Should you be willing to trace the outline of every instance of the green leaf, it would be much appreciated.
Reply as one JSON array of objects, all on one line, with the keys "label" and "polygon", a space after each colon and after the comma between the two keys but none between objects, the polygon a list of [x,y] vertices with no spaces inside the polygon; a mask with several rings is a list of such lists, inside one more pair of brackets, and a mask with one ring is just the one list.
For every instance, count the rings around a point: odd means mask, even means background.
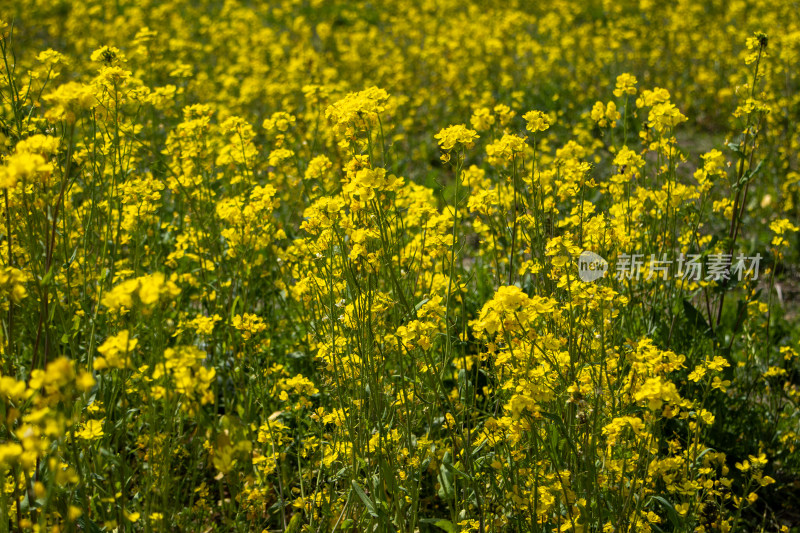
[{"label": "green leaf", "polygon": [[696,464],[694,465],[699,465],[702,458],[708,453],[713,451],[713,449],[711,448],[705,448],[696,458],[694,463]]},{"label": "green leaf", "polygon": [[465,401],[468,391],[467,382],[467,378],[465,369],[460,369],[458,376],[458,388],[462,401]]},{"label": "green leaf", "polygon": [[489,441],[488,442],[488,439],[483,441],[480,445],[472,450],[472,455],[473,457],[477,457],[478,455]]},{"label": "green leaf", "polygon": [[732,330],[733,335],[737,334],[740,330],[746,316],[747,302],[743,299],[739,299],[737,302],[737,309]]},{"label": "green leaf", "polygon": [[355,480],[351,480],[351,484],[354,490],[358,496],[364,504],[369,514],[374,518],[378,518],[378,515],[376,511],[373,503],[364,491],[358,484]]},{"label": "green leaf", "polygon": [[443,466],[450,471],[455,474],[467,480],[472,481],[472,479],[469,475],[455,467],[452,463],[448,462],[443,462]]},{"label": "green leaf", "polygon": [[438,492],[440,498],[448,500],[454,497],[454,491],[452,487],[452,474],[445,465],[446,464],[451,462],[451,457],[450,452],[446,452],[442,460],[442,464],[440,468],[441,486]]},{"label": "green leaf", "polygon": [[455,533],[456,531],[455,526],[448,520],[442,520],[444,519],[436,521],[433,525],[449,533]]},{"label": "green leaf", "polygon": [[687,299],[683,299],[683,308],[685,316],[689,324],[694,328],[702,332],[706,337],[713,338],[715,337],[714,333],[710,326],[700,311]]},{"label": "green leaf", "polygon": [[424,305],[430,301],[430,299],[429,298],[425,298],[417,304],[415,305],[414,309],[415,313]]},{"label": "green leaf", "polygon": [[287,528],[285,533],[299,533],[302,522],[302,513],[297,512],[293,515]]},{"label": "green leaf", "polygon": [[558,428],[564,440],[571,448],[576,457],[580,455],[575,445],[570,438],[568,431],[565,424],[561,417],[553,413],[546,412],[542,411],[540,414],[546,418],[554,422]]},{"label": "green leaf", "polygon": [[236,314],[236,309],[238,305],[240,302],[240,298],[238,295],[234,300],[231,307],[230,318],[230,322],[232,323],[233,322],[233,318]]},{"label": "green leaf", "polygon": [[430,524],[449,533],[456,533],[456,529],[454,525],[448,520],[444,519],[440,519],[432,518],[434,519],[425,518],[420,520],[421,523]]},{"label": "green leaf", "polygon": [[87,531],[91,533],[101,533],[101,528],[91,520],[82,515],[76,521],[77,524],[82,531]]},{"label": "green leaf", "polygon": [[51,265],[51,266],[44,277],[40,280],[40,286],[44,287],[49,285],[52,281],[54,277],[54,269],[55,265]]},{"label": "green leaf", "polygon": [[742,150],[741,146],[741,142],[730,142],[726,144],[728,148],[741,157],[744,157],[745,154]]},{"label": "green leaf", "polygon": [[662,497],[658,496],[653,496],[653,499],[659,502],[665,507],[667,511],[668,517],[673,526],[678,530],[681,526],[681,521],[679,516],[677,512],[672,504]]},{"label": "green leaf", "polygon": [[743,175],[739,181],[739,185],[742,186],[749,182],[760,170],[763,164],[764,160],[762,160],[757,163],[755,167],[743,173]]}]

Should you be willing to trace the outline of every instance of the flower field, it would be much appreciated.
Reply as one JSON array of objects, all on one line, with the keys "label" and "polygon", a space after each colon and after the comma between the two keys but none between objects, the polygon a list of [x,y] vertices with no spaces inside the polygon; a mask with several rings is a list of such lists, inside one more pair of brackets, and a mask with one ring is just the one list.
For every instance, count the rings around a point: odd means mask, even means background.
[{"label": "flower field", "polygon": [[631,532],[800,532],[800,11],[794,2],[632,0],[572,2],[399,1],[395,2],[195,0],[0,0],[0,533],[11,532]]}]

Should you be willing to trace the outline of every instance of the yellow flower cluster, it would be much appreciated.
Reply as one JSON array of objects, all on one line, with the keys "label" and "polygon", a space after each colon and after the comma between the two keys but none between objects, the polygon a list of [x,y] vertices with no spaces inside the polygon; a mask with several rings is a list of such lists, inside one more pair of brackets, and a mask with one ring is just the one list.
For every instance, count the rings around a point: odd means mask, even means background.
[{"label": "yellow flower cluster", "polygon": [[16,1],[0,21],[0,520],[1,531],[376,531],[721,532],[788,529],[793,519],[789,481],[800,476],[800,401],[796,283],[800,218],[800,22],[793,2],[550,2],[405,1],[356,4],[343,1],[69,2]]},{"label": "yellow flower cluster", "polygon": [[103,296],[102,304],[112,311],[131,309],[137,301],[146,308],[152,307],[161,301],[172,299],[180,294],[180,290],[174,281],[167,279],[163,273],[155,273],[127,280],[117,285]]}]

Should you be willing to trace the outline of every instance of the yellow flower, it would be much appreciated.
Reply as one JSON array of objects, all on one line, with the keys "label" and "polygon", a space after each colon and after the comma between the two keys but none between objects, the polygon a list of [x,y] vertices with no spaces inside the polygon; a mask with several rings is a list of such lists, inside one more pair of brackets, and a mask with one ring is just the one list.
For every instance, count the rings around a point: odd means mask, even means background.
[{"label": "yellow flower", "polygon": [[479,138],[475,130],[468,129],[464,124],[450,126],[441,130],[433,137],[437,140],[440,147],[444,152],[449,152],[453,150],[458,146],[465,148],[471,148],[474,144],[475,140]]},{"label": "yellow flower", "polygon": [[493,109],[494,113],[496,114],[499,119],[501,126],[506,126],[515,115],[515,112],[508,106],[504,104],[497,104]]},{"label": "yellow flower", "polygon": [[706,368],[701,365],[697,365],[693,371],[688,375],[688,379],[693,382],[698,382],[703,379],[706,372]]},{"label": "yellow flower", "polygon": [[119,284],[103,296],[101,303],[111,310],[119,310],[123,308],[132,308],[135,302],[134,296],[138,296],[139,301],[146,307],[151,307],[160,301],[173,298],[180,294],[180,290],[172,280],[167,280],[164,274],[159,272],[128,280]]},{"label": "yellow flower", "polygon": [[348,94],[342,99],[329,106],[325,112],[325,116],[334,126],[335,132],[347,136],[353,135],[355,131],[360,131],[377,124],[380,114],[384,112],[389,96],[385,90],[373,86],[363,91]]},{"label": "yellow flower", "polygon": [[768,462],[764,453],[759,453],[758,456],[749,455],[748,457],[754,469],[755,468],[760,469],[767,465]]},{"label": "yellow flower", "polygon": [[15,464],[22,455],[23,453],[23,449],[21,445],[16,443],[4,443],[0,445],[0,472]]},{"label": "yellow flower", "polygon": [[141,301],[146,307],[154,304],[164,297],[170,298],[178,295],[180,291],[175,283],[166,279],[163,273],[157,273],[139,278],[140,284],[139,293],[139,297]]},{"label": "yellow flower", "polygon": [[19,181],[28,184],[36,183],[48,184],[54,168],[50,155],[57,152],[61,141],[57,138],[43,135],[34,135],[17,143],[14,153],[6,158],[4,162],[0,167],[0,188],[14,188]]},{"label": "yellow flower", "polygon": [[486,146],[486,150],[489,163],[495,165],[513,161],[516,155],[521,153],[526,149],[525,138],[512,134],[504,134],[500,139]]},{"label": "yellow flower", "polygon": [[26,276],[24,272],[18,269],[11,267],[0,268],[0,293],[7,297],[13,302],[18,304],[27,296],[27,292],[23,284],[26,280]]},{"label": "yellow flower", "polygon": [[43,97],[44,101],[52,105],[45,114],[46,119],[54,122],[63,120],[68,123],[74,123],[80,111],[91,109],[97,105],[98,101],[95,95],[95,90],[91,86],[72,81],[63,84],[59,86],[53,91]]},{"label": "yellow flower", "polygon": [[101,62],[107,64],[115,64],[121,62],[126,62],[127,60],[120,50],[115,47],[103,46],[93,51],[90,57],[91,61],[96,62]]},{"label": "yellow flower", "polygon": [[665,132],[670,130],[679,124],[688,120],[671,102],[662,102],[654,105],[651,109],[648,116],[648,122],[657,132]]},{"label": "yellow flower", "polygon": [[660,409],[665,402],[675,404],[680,402],[680,397],[677,391],[675,384],[669,381],[665,382],[658,376],[653,378],[648,378],[634,396],[637,402],[645,401],[649,409],[655,411]]},{"label": "yellow flower", "polygon": [[76,379],[76,386],[79,390],[84,392],[88,391],[92,389],[96,383],[95,379],[90,372],[82,371]]},{"label": "yellow flower", "polygon": [[76,437],[86,440],[97,440],[103,436],[103,422],[98,420],[88,420],[83,426],[81,430],[75,433]]},{"label": "yellow flower", "polygon": [[132,368],[132,363],[129,354],[135,349],[138,344],[138,340],[130,338],[128,330],[122,330],[116,335],[109,337],[102,345],[98,347],[98,352],[103,356],[94,359],[94,370],[102,370],[108,368]]},{"label": "yellow flower", "polygon": [[0,397],[4,397],[6,400],[16,402],[25,398],[34,392],[28,390],[24,381],[18,381],[12,377],[8,376],[2,376],[0,379]]},{"label": "yellow flower", "polygon": [[636,87],[637,81],[636,77],[629,73],[623,73],[616,78],[616,86],[613,92],[615,97],[621,97],[623,94],[628,95],[636,95]]},{"label": "yellow flower", "polygon": [[612,101],[609,101],[607,105],[603,105],[603,103],[598,101],[594,105],[590,114],[591,118],[601,127],[605,127],[610,125],[611,128],[615,127],[616,121],[620,119],[621,115],[617,110],[616,104]]},{"label": "yellow flower", "polygon": [[772,245],[776,247],[788,246],[789,243],[784,236],[787,232],[796,232],[800,229],[787,219],[783,218],[771,222],[769,227],[775,234],[771,242]]},{"label": "yellow flower", "polygon": [[533,110],[524,114],[523,118],[526,122],[526,129],[531,132],[534,133],[547,130],[551,124],[550,118],[542,111]]},{"label": "yellow flower", "polygon": [[546,246],[545,255],[552,257],[551,263],[557,268],[565,267],[573,258],[578,256],[581,252],[580,248],[574,244],[570,237],[565,235],[552,238],[547,242]]},{"label": "yellow flower", "polygon": [[281,132],[286,132],[291,126],[295,124],[296,120],[295,116],[282,111],[274,113],[270,118],[264,120],[263,125],[262,123],[263,128],[270,132],[274,131]]},{"label": "yellow flower", "polygon": [[246,313],[243,315],[235,315],[232,320],[232,324],[234,328],[242,332],[243,340],[249,340],[252,336],[265,330],[266,326],[262,318],[250,313]]},{"label": "yellow flower", "polygon": [[490,129],[495,122],[495,118],[487,107],[482,107],[475,110],[470,120],[471,125],[478,131],[484,131]]}]

